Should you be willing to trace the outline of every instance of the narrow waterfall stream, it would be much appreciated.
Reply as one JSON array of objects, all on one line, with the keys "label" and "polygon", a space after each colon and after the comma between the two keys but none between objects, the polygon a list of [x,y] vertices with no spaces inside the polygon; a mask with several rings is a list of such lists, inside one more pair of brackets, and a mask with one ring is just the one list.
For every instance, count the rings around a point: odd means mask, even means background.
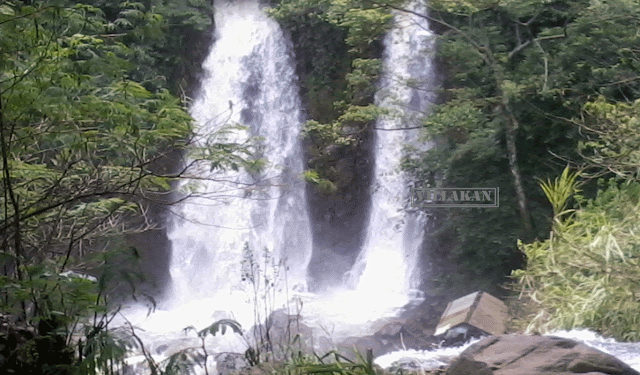
[{"label": "narrow waterfall stream", "polygon": [[[389,110],[389,114],[379,119],[375,125],[375,174],[372,190],[372,202],[365,241],[362,251],[348,277],[348,283],[355,286],[357,292],[384,296],[383,300],[391,307],[399,307],[409,302],[417,289],[421,273],[417,266],[426,218],[423,213],[409,208],[409,178],[400,167],[406,145],[418,145],[420,119],[426,115],[430,106],[434,84],[433,70],[431,64],[434,37],[425,18],[399,12],[395,17],[395,27],[387,36],[384,42],[383,74],[376,100],[380,107]],[[426,7],[418,2],[413,2],[410,9],[416,13],[426,12]]]},{"label": "narrow waterfall stream", "polygon": [[[376,98],[376,104],[389,112],[375,122],[375,164],[371,204],[364,243],[353,267],[344,277],[344,285],[326,296],[321,296],[317,303],[309,301],[308,308],[315,322],[331,326],[335,335],[341,337],[372,334],[371,324],[381,318],[395,317],[408,304],[422,300],[418,288],[420,280],[419,255],[423,240],[426,215],[409,207],[409,177],[400,168],[406,145],[418,145],[420,119],[425,116],[431,103],[434,80],[431,51],[435,39],[425,18],[398,12],[394,17],[394,27],[384,40],[383,72]],[[413,2],[410,9],[416,12],[426,12],[426,7],[419,2]]]}]

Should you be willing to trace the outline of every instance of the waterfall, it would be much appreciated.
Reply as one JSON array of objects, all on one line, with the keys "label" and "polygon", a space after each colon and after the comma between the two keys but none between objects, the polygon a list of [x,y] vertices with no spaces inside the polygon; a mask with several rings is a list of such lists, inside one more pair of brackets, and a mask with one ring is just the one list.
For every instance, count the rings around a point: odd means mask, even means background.
[{"label": "waterfall", "polygon": [[[418,146],[420,119],[425,116],[432,101],[432,90],[434,86],[434,74],[432,66],[432,52],[435,39],[425,18],[412,14],[397,12],[395,16],[395,26],[384,40],[383,73],[376,99],[376,104],[389,110],[389,114],[379,118],[375,125],[375,164],[371,206],[364,244],[355,265],[347,275],[347,281],[361,294],[375,296],[377,301],[383,301],[390,307],[398,307],[410,301],[412,293],[419,285],[420,276],[418,267],[419,253],[423,240],[423,234],[426,218],[424,214],[408,206],[410,180],[408,175],[401,170],[401,160],[405,154],[404,149],[408,146]],[[427,8],[419,2],[413,2],[407,8],[418,14],[426,14]],[[396,130],[405,128],[415,128],[410,130]]]},{"label": "waterfall", "polygon": [[[206,150],[222,143],[244,144],[252,137],[259,137],[257,147],[259,156],[267,160],[267,165],[259,171],[221,171],[213,168],[210,162],[199,160],[195,154],[188,158],[188,174],[194,178],[184,186],[192,189],[192,194],[177,207],[169,234],[172,246],[171,273],[172,285],[167,305],[173,307],[198,303],[200,307],[215,311],[234,311],[234,317],[244,325],[252,325],[251,307],[247,305],[247,293],[242,288],[242,263],[246,261],[245,244],[255,253],[255,262],[264,264],[263,249],[268,249],[275,263],[286,260],[288,286],[305,289],[306,268],[311,254],[311,238],[304,183],[301,177],[303,166],[299,135],[302,119],[293,59],[290,52],[291,48],[278,24],[263,13],[259,1],[215,2],[215,42],[203,66],[206,75],[201,84],[201,91],[190,108],[191,114],[198,123],[195,136],[196,145]],[[275,266],[268,265],[259,271],[263,277],[270,273],[270,277],[283,276],[284,270],[267,269]],[[224,126],[237,125],[246,127],[224,130]]]},{"label": "waterfall", "polygon": [[[133,322],[148,352],[127,359],[131,372],[145,374],[150,372],[144,364],[150,355],[157,361],[181,350],[199,348],[203,343],[192,333],[188,336],[181,330],[190,324],[199,330],[221,318],[234,318],[247,330],[254,322],[252,300],[243,284],[243,261],[247,260],[246,246],[256,254],[255,260],[261,263],[263,249],[269,249],[275,262],[286,261],[286,269],[269,270],[269,265],[260,269],[262,280],[266,276],[289,285],[280,285],[305,298],[302,323],[333,335],[330,339],[372,334],[369,323],[386,315],[392,315],[415,297],[420,277],[419,258],[426,218],[420,211],[408,207],[409,176],[399,168],[407,146],[427,148],[432,144],[419,144],[418,130],[396,130],[418,127],[432,100],[431,89],[435,86],[431,54],[434,38],[425,19],[408,13],[396,13],[394,29],[385,38],[384,71],[375,102],[390,112],[375,123],[375,164],[371,204],[365,240],[355,264],[345,276],[345,284],[352,289],[319,296],[306,293],[306,270],[311,257],[312,242],[304,183],[300,178],[303,168],[303,157],[299,139],[302,117],[291,48],[278,25],[263,13],[258,0],[219,1],[215,3],[215,42],[204,64],[205,77],[199,94],[189,110],[197,123],[194,141],[201,154],[191,154],[185,161],[186,172],[192,179],[181,186],[190,192],[176,208],[169,234],[172,245],[171,273],[172,287],[158,310],[148,317],[146,309],[135,306],[127,315],[126,323]],[[222,145],[245,144],[256,141],[259,157],[268,160],[265,165],[249,171],[238,169],[222,170],[203,159]],[[229,334],[206,341],[210,367],[216,363],[210,354],[243,350],[247,343],[235,335]],[[639,368],[636,344],[621,344],[596,338],[588,340],[595,346],[611,352]],[[430,362],[440,367],[442,358],[459,352],[437,351],[399,353],[418,359],[424,370]],[[418,14],[426,14],[427,8],[415,2],[408,8]],[[123,321],[114,326],[130,327]]]},{"label": "waterfall", "polygon": [[[416,143],[419,130],[391,130],[415,127],[430,105],[433,79],[430,54],[433,37],[424,18],[397,13],[395,26],[385,39],[384,72],[375,102],[391,112],[375,123],[375,173],[366,239],[353,269],[346,275],[345,288],[322,295],[306,293],[306,270],[311,257],[312,241],[304,184],[300,177],[303,170],[303,157],[299,139],[302,117],[291,47],[278,25],[263,13],[258,0],[216,1],[214,44],[203,66],[205,74],[200,91],[190,110],[197,124],[194,140],[200,151],[187,157],[185,168],[191,179],[181,187],[191,192],[174,210],[173,221],[168,233],[172,248],[170,271],[172,286],[156,312],[148,317],[139,311],[136,324],[143,328],[151,350],[162,356],[193,344],[193,338],[177,335],[188,324],[200,330],[222,317],[236,319],[246,330],[255,323],[254,304],[262,295],[253,295],[244,281],[243,263],[247,260],[246,246],[255,253],[255,260],[262,264],[262,250],[267,248],[275,261],[286,260],[286,267],[277,275],[266,267],[261,267],[259,278],[269,277],[281,282],[279,303],[272,302],[271,309],[282,307],[285,287],[303,303],[303,323],[321,335],[325,332],[336,342],[349,336],[371,334],[375,321],[384,316],[394,315],[413,298],[420,276],[417,267],[426,217],[407,206],[409,177],[399,169],[405,146]],[[257,141],[258,156],[268,160],[267,166],[254,170],[221,170],[202,158],[222,144],[243,144]],[[215,346],[218,351],[238,351],[238,342],[229,341]],[[412,5],[414,12],[426,12],[417,5]]]},{"label": "waterfall", "polygon": [[[332,327],[334,338],[372,334],[375,330],[376,322],[383,318],[397,316],[400,310],[408,304],[419,300],[421,296],[417,289],[420,283],[419,252],[422,246],[426,215],[419,210],[409,207],[409,187],[411,182],[409,176],[400,169],[406,146],[424,149],[433,145],[419,143],[419,120],[425,116],[433,99],[434,73],[431,65],[433,46],[435,39],[429,29],[427,20],[411,14],[396,12],[394,16],[394,26],[384,40],[383,73],[376,97],[376,104],[388,110],[390,114],[380,117],[375,124],[375,163],[371,202],[365,239],[355,264],[344,276],[344,287],[315,298],[305,301],[305,321],[316,325]],[[409,5],[409,9],[419,14],[426,14],[426,7],[416,2]],[[414,128],[410,130],[397,129]]]}]

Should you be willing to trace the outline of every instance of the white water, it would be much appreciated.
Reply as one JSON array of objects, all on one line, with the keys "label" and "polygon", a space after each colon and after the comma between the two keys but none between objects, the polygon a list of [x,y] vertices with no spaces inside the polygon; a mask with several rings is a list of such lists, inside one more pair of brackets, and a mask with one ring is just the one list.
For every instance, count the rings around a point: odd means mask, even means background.
[{"label": "white water", "polygon": [[[375,174],[372,189],[372,200],[364,246],[353,268],[349,274],[347,282],[355,287],[356,292],[374,298],[387,309],[401,307],[415,298],[420,277],[418,266],[426,218],[420,210],[407,210],[410,180],[408,175],[401,170],[400,165],[406,145],[416,145],[420,129],[404,130],[399,129],[419,127],[421,118],[425,116],[430,106],[434,84],[431,52],[435,39],[425,18],[405,13],[396,13],[394,29],[387,36],[384,42],[383,74],[376,101],[379,106],[389,110],[389,115],[383,116],[375,123]],[[426,7],[415,1],[408,8],[418,13],[426,13]]]}]

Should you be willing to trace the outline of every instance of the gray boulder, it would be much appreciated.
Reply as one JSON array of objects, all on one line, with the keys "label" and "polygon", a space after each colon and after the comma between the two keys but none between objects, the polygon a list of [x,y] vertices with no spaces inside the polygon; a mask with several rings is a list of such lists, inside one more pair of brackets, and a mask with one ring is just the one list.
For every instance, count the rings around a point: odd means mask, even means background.
[{"label": "gray boulder", "polygon": [[615,357],[581,343],[568,339],[550,336],[501,335],[488,337],[469,347],[447,369],[446,375],[548,375],[568,375],[573,374],[606,375],[640,375],[639,373]]},{"label": "gray boulder", "polygon": [[243,354],[237,353],[221,353],[214,356],[216,363],[216,368],[218,375],[230,375],[237,374],[243,370],[245,370],[250,367],[248,362]]}]

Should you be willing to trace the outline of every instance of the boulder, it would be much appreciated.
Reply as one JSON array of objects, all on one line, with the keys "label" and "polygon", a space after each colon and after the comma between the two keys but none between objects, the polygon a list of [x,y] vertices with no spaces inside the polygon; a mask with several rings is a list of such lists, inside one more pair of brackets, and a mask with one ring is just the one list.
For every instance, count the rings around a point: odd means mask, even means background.
[{"label": "boulder", "polygon": [[[508,308],[501,300],[485,292],[478,291],[457,299],[449,303],[438,324],[435,331],[436,336],[444,335],[446,345],[452,339],[455,341],[466,341],[472,337],[478,337],[491,334],[496,335],[505,334],[505,325],[508,315]],[[459,339],[453,339],[459,336],[463,336]]]},{"label": "boulder", "polygon": [[374,336],[380,339],[383,344],[390,344],[390,348],[394,350],[411,349],[415,349],[422,350],[432,348],[438,345],[440,340],[433,336],[433,329],[429,329],[423,318],[419,315],[414,315],[407,319],[397,318],[388,322],[375,332]]},{"label": "boulder", "polygon": [[393,350],[409,349],[426,350],[432,349],[438,347],[443,339],[434,336],[434,328],[437,324],[439,319],[447,304],[443,296],[428,296],[423,302],[417,305],[408,307],[399,317],[385,320],[379,329],[375,332],[374,336],[382,340],[385,345],[388,343]]},{"label": "boulder", "polygon": [[637,371],[610,355],[573,340],[550,336],[500,335],[485,338],[466,349],[448,368],[446,374],[451,375],[491,374],[498,375],[563,375],[578,374],[601,375],[605,374],[614,375],[640,375]]},{"label": "boulder", "polygon": [[357,350],[363,357],[366,353],[368,349],[372,350],[373,356],[376,357],[386,354],[394,350],[394,349],[388,342],[373,335],[358,337],[349,337],[338,344],[337,348],[339,352],[348,358],[355,361],[357,358],[354,350]]},{"label": "boulder", "polygon": [[214,357],[216,362],[216,370],[219,375],[231,375],[236,374],[240,372],[249,368],[250,366],[244,354],[236,353],[220,353]]},{"label": "boulder", "polygon": [[493,371],[489,367],[485,362],[476,361],[466,356],[461,356],[453,363],[450,366],[447,370],[446,374],[467,375],[494,375]]},{"label": "boulder", "polygon": [[307,351],[313,348],[312,335],[312,329],[301,322],[302,317],[297,315],[288,315],[284,309],[279,309],[272,312],[267,320],[267,324],[262,324],[258,326],[253,326],[250,330],[252,336],[264,341],[260,344],[268,345],[271,350],[293,348],[304,351]]}]

